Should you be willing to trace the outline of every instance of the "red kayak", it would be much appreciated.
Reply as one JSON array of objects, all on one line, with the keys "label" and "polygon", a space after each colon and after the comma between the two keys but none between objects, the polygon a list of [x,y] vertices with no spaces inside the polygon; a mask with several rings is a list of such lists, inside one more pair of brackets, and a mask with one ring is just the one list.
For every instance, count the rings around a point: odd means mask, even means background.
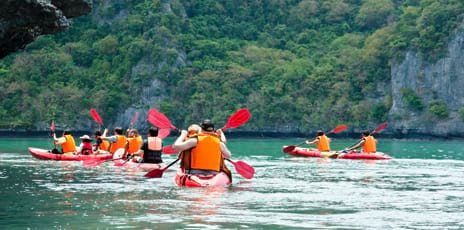
[{"label": "red kayak", "polygon": [[207,176],[195,175],[183,173],[185,172],[181,169],[178,169],[175,179],[175,181],[178,186],[193,187],[226,187],[230,185],[231,184],[231,180],[229,178],[225,173],[221,172],[215,175]]},{"label": "red kayak", "polygon": [[165,167],[166,165],[163,163],[158,164],[156,163],[138,163],[130,160],[128,161],[120,159],[113,161],[115,166],[120,167],[133,168],[147,170],[160,169]]},{"label": "red kayak", "polygon": [[333,151],[327,152],[321,152],[317,150],[306,148],[296,147],[288,151],[287,145],[282,147],[283,152],[294,156],[307,157],[320,157],[318,158],[327,157],[343,159],[364,160],[388,160],[393,158],[388,155],[382,152],[370,153],[365,153],[361,152],[353,151],[346,153],[341,153]]},{"label": "red kayak", "polygon": [[28,150],[31,155],[36,158],[42,160],[46,160],[67,161],[76,161],[91,160],[96,159],[101,160],[105,160],[112,159],[112,155],[110,154],[87,155],[76,155],[58,154],[54,154],[45,149],[44,149],[29,147]]}]

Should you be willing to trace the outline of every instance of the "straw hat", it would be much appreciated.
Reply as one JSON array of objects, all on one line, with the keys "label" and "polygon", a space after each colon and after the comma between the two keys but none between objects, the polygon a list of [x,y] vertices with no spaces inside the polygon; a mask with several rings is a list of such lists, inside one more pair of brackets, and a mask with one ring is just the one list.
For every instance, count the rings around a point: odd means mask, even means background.
[{"label": "straw hat", "polygon": [[80,139],[87,140],[92,140],[88,135],[84,135],[80,137]]}]

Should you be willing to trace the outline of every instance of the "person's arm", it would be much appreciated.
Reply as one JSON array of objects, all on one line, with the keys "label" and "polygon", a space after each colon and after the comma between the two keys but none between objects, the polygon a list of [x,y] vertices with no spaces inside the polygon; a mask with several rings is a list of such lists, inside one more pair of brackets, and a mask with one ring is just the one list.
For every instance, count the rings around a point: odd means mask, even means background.
[{"label": "person's arm", "polygon": [[306,141],[305,143],[309,145],[318,143],[319,141],[319,139],[317,138],[312,141]]},{"label": "person's arm", "polygon": [[227,143],[227,140],[224,133],[221,129],[217,129],[219,130],[216,130],[216,132],[219,136],[222,143]]},{"label": "person's arm", "polygon": [[195,147],[197,143],[197,139],[196,138],[192,138],[185,141],[184,140],[187,136],[188,132],[186,130],[182,130],[180,135],[177,139],[173,145],[173,147],[174,151],[178,152],[182,151]]},{"label": "person's arm", "polygon": [[353,147],[345,148],[346,151],[349,151],[354,150],[358,148],[362,147],[365,141],[363,138],[361,141],[354,146]]},{"label": "person's arm", "polygon": [[56,144],[60,145],[66,142],[66,138],[64,137],[56,138],[56,136],[54,137],[55,143]]},{"label": "person's arm", "polygon": [[230,151],[225,144],[226,143],[222,143],[221,141],[220,146],[220,147],[223,158],[229,158],[231,157],[231,153]]}]

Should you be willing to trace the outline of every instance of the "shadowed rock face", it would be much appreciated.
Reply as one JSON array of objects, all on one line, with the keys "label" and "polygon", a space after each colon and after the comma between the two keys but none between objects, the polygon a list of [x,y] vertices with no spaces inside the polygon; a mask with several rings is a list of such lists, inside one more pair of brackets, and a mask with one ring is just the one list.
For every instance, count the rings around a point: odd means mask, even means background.
[{"label": "shadowed rock face", "polygon": [[0,58],[4,57],[10,53],[23,48],[28,44],[35,40],[39,35],[56,33],[64,30],[70,26],[69,18],[88,14],[91,10],[91,0],[0,0]]}]

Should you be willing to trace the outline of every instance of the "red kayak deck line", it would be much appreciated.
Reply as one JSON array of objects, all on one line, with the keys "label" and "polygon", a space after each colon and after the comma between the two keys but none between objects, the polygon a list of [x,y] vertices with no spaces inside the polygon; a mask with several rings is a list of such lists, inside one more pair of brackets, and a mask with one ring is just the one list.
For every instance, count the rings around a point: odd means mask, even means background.
[{"label": "red kayak deck line", "polygon": [[126,160],[119,159],[121,160],[115,160],[113,165],[119,167],[134,168],[146,170],[160,169],[165,167],[166,165],[163,163],[158,163],[160,164],[154,163],[139,163],[131,161],[131,160],[126,162]]},{"label": "red kayak deck line", "polygon": [[[381,152],[371,153],[366,153],[354,151],[350,151],[352,152],[345,153],[337,158],[341,159],[364,160],[388,160],[393,158],[386,154]],[[304,157],[326,157],[336,153],[335,151],[329,152],[324,153],[317,150],[307,148],[295,147],[293,150],[289,151],[285,151],[285,147],[288,147],[283,145],[282,150],[282,151],[290,155]]]},{"label": "red kayak deck line", "polygon": [[112,155],[110,154],[87,155],[72,155],[58,154],[54,154],[45,149],[29,147],[28,150],[31,155],[36,158],[41,160],[45,160],[66,161],[76,161],[91,160],[96,159],[101,160],[105,160],[112,159]]},{"label": "red kayak deck line", "polygon": [[193,187],[225,187],[230,186],[231,182],[229,178],[225,173],[221,172],[213,176],[209,176],[205,177],[199,175],[195,175],[189,174],[184,173],[182,169],[178,169],[176,174],[175,181],[178,186]]}]

